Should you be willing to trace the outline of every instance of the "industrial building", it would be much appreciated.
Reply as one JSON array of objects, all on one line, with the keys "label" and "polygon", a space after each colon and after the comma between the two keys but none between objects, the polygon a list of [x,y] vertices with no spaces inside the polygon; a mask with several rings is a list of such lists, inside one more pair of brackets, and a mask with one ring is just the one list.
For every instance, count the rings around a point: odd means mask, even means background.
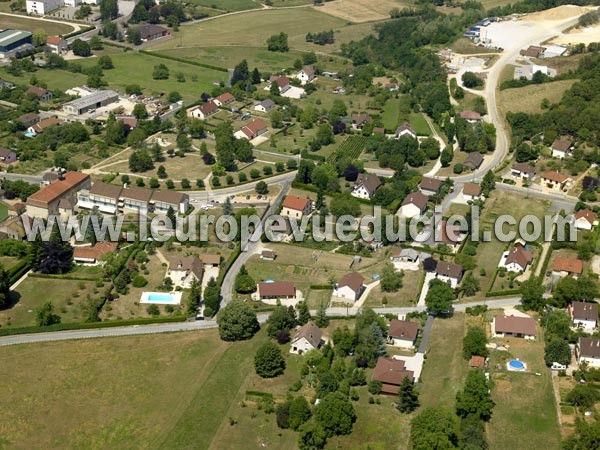
[{"label": "industrial building", "polygon": [[74,115],[80,115],[105,106],[118,101],[120,96],[117,92],[110,90],[100,90],[71,101],[63,105],[63,109],[66,113]]},{"label": "industrial building", "polygon": [[0,31],[0,57],[5,58],[13,57],[16,52],[20,50],[25,50],[33,47],[32,44],[32,32],[11,29],[7,29]]}]

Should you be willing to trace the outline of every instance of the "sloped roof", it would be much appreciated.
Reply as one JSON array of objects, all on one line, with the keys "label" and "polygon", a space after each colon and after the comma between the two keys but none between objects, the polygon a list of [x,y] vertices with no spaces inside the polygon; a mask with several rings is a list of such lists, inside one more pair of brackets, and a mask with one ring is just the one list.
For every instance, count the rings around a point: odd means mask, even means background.
[{"label": "sloped roof", "polygon": [[579,352],[580,356],[594,358],[600,358],[600,339],[596,338],[587,338],[579,337]]},{"label": "sloped roof", "polygon": [[542,178],[558,183],[562,183],[566,182],[569,178],[569,177],[557,171],[547,171],[541,174]]},{"label": "sloped roof", "polygon": [[187,276],[191,272],[195,274],[199,281],[202,279],[203,271],[203,267],[202,263],[198,257],[190,256],[191,257],[175,256],[169,259],[169,270],[185,271]]},{"label": "sloped roof", "polygon": [[287,195],[282,204],[282,207],[291,209],[299,211],[303,211],[307,207],[309,202],[308,199],[299,197],[294,195]]},{"label": "sloped roof", "polygon": [[33,94],[41,98],[42,96],[46,95],[49,91],[41,87],[37,86],[31,86],[26,90],[26,94]]},{"label": "sloped roof", "polygon": [[219,265],[221,261],[221,259],[220,255],[216,254],[202,254],[200,258],[203,263],[206,264],[215,265]]},{"label": "sloped roof", "polygon": [[551,148],[557,150],[565,152],[569,150],[571,145],[571,142],[569,141],[557,139],[552,144]]},{"label": "sloped roof", "polygon": [[209,101],[205,103],[199,107],[200,111],[205,115],[209,115],[214,113],[218,111],[219,107],[218,106],[214,101],[210,100]]},{"label": "sloped roof", "polygon": [[526,317],[507,316],[503,315],[497,315],[495,318],[495,333],[509,333],[513,334],[536,335],[536,323],[534,319]]},{"label": "sloped roof", "polygon": [[32,127],[36,133],[41,133],[45,129],[51,126],[60,125],[61,121],[57,118],[55,117],[51,117],[42,120],[32,125]]},{"label": "sloped roof", "polygon": [[579,320],[583,320],[598,321],[598,305],[595,301],[593,302],[581,302],[577,301],[572,303],[572,314],[574,319]]},{"label": "sloped roof", "polygon": [[260,297],[289,297],[294,296],[296,291],[295,284],[292,282],[276,282],[270,283],[262,282],[257,285]]},{"label": "sloped roof", "polygon": [[364,175],[362,173],[357,176],[357,186],[361,185],[372,195],[382,183],[378,176],[375,174]]},{"label": "sloped roof", "polygon": [[28,197],[27,203],[30,204],[46,207],[51,202],[62,196],[71,189],[89,179],[89,175],[79,172],[66,172],[61,179],[57,179],[53,182]]},{"label": "sloped roof", "polygon": [[419,325],[415,322],[401,320],[391,319],[388,332],[388,336],[393,338],[414,341],[417,337],[419,329]]},{"label": "sloped roof", "polygon": [[95,182],[90,190],[90,194],[100,196],[117,200],[121,194],[123,187],[109,184],[99,181]]},{"label": "sloped roof", "polygon": [[152,192],[152,198],[151,196],[152,201],[156,202],[156,201],[169,204],[178,206],[180,203],[184,202],[188,195],[184,193],[175,191],[164,191],[156,190]]},{"label": "sloped roof", "polygon": [[469,366],[473,368],[479,368],[483,369],[485,366],[485,359],[483,356],[473,355],[470,361]]},{"label": "sloped roof", "polygon": [[463,189],[463,194],[471,196],[476,197],[481,195],[481,186],[478,184],[468,182],[464,184]]},{"label": "sloped roof", "polygon": [[595,213],[588,209],[584,209],[579,211],[574,215],[575,220],[584,219],[589,223],[592,224],[597,220],[597,216]]},{"label": "sloped roof", "polygon": [[340,280],[338,284],[338,288],[347,286],[351,288],[355,292],[359,292],[363,285],[365,278],[357,272],[350,272],[352,273],[345,274]]},{"label": "sloped roof", "polygon": [[414,380],[414,372],[406,369],[405,363],[403,360],[391,359],[381,357],[377,360],[377,364],[373,372],[372,380],[379,381],[387,388],[384,392],[391,394],[397,394],[399,385],[400,385],[406,376],[410,380]]},{"label": "sloped roof", "polygon": [[460,277],[464,270],[462,266],[457,264],[452,263],[445,261],[438,261],[435,271],[437,275],[445,276],[450,278],[457,279]]},{"label": "sloped roof", "polygon": [[513,171],[516,171],[527,174],[535,174],[536,170],[534,166],[532,166],[527,163],[523,162],[524,163],[519,163],[515,164],[512,168]]},{"label": "sloped roof", "polygon": [[60,36],[48,36],[46,42],[47,44],[52,45],[59,45],[62,41],[67,42]]},{"label": "sloped roof", "polygon": [[441,188],[443,183],[443,181],[438,179],[427,177],[423,177],[420,183],[419,187],[426,190],[438,192]]},{"label": "sloped roof", "polygon": [[463,119],[468,120],[481,120],[481,115],[477,112],[470,110],[465,110],[460,113],[460,117]]},{"label": "sloped roof", "polygon": [[510,264],[514,263],[519,265],[523,270],[534,260],[532,254],[523,247],[519,245],[520,246],[513,246],[510,251],[506,259],[506,264]]},{"label": "sloped roof", "polygon": [[116,250],[119,244],[115,242],[102,241],[97,243],[93,246],[79,247],[73,247],[73,257],[76,259],[92,259],[99,260],[105,255]]},{"label": "sloped roof", "polygon": [[313,323],[312,322],[308,322],[297,330],[292,341],[292,342],[296,342],[300,339],[305,338],[314,348],[318,348],[320,342],[323,334],[322,330]]},{"label": "sloped roof", "polygon": [[231,93],[227,92],[226,92],[216,97],[216,101],[217,100],[223,104],[226,104],[235,100],[235,98]]},{"label": "sloped roof", "polygon": [[583,261],[575,258],[559,257],[554,260],[553,265],[553,271],[573,273],[576,274],[581,274],[583,271]]},{"label": "sloped roof", "polygon": [[484,158],[481,153],[477,152],[470,152],[468,156],[465,160],[463,164],[465,166],[473,168],[478,168],[482,163],[484,159]]},{"label": "sloped roof", "polygon": [[413,204],[418,207],[421,211],[424,210],[427,205],[428,201],[428,197],[419,191],[410,193],[406,196],[401,205],[404,206],[409,204]]}]

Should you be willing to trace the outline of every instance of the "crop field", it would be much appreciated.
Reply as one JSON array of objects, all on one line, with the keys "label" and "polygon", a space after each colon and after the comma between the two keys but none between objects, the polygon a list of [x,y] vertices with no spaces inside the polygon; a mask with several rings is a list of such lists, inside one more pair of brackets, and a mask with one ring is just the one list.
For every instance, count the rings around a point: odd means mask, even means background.
[{"label": "crop field", "polygon": [[209,8],[216,9],[228,12],[237,11],[242,11],[252,9],[259,8],[262,6],[253,0],[190,0],[190,3],[197,5],[202,6]]},{"label": "crop field", "polygon": [[543,99],[547,99],[552,103],[557,103],[562,97],[565,91],[571,87],[577,80],[563,80],[547,83],[530,85],[525,87],[506,89],[499,91],[498,100],[500,110],[505,114],[509,112],[542,113],[541,103]]},{"label": "crop field", "polygon": [[342,2],[327,2],[320,6],[314,7],[318,10],[345,20],[356,23],[382,20],[390,17],[390,11],[395,8],[402,9],[411,5],[412,1],[382,0],[377,1],[367,0],[346,0]]},{"label": "crop field", "polygon": [[335,152],[328,157],[327,162],[334,163],[340,159],[348,157],[353,160],[357,159],[361,153],[364,149],[368,141],[368,137],[364,136],[349,136],[346,140],[342,142]]},{"label": "crop field", "polygon": [[0,29],[5,29],[9,28],[34,32],[42,31],[48,35],[63,35],[72,32],[75,28],[67,23],[63,23],[51,22],[32,18],[11,16],[0,14]]}]

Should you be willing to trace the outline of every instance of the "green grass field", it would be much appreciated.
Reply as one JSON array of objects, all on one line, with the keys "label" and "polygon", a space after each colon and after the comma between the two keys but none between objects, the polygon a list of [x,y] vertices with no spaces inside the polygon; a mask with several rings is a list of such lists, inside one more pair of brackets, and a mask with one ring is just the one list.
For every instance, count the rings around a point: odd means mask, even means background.
[{"label": "green grass field", "polygon": [[204,6],[210,8],[218,9],[226,11],[240,11],[252,9],[256,8],[260,8],[261,5],[259,3],[252,0],[191,0],[190,3],[197,5]]},{"label": "green grass field", "polygon": [[7,205],[3,204],[5,203],[0,203],[0,221],[5,220],[8,215],[8,210]]},{"label": "green grass field", "polygon": [[4,14],[0,14],[0,29],[5,29],[9,28],[29,31],[34,32],[42,31],[48,35],[63,35],[71,32],[76,28],[66,23],[60,23],[38,20],[33,18],[10,16]]}]

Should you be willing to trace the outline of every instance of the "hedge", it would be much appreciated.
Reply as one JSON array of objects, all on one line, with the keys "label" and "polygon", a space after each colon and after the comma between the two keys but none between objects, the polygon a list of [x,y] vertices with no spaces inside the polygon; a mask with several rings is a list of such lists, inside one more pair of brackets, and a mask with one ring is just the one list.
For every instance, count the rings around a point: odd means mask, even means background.
[{"label": "hedge", "polygon": [[76,31],[74,31],[63,36],[63,39],[68,39],[87,32],[95,29],[95,27],[93,26],[89,26],[87,27],[83,27]]},{"label": "hedge", "polygon": [[317,290],[329,290],[334,288],[334,285],[330,284],[323,284],[321,285],[318,284],[314,285],[310,285],[310,289]]},{"label": "hedge", "polygon": [[65,274],[51,274],[33,273],[29,276],[34,278],[53,279],[70,280],[77,281],[92,281],[90,282],[107,281],[102,277],[95,277],[77,276]]},{"label": "hedge", "polygon": [[521,294],[519,289],[513,289],[511,290],[491,291],[489,291],[485,293],[485,297],[499,297],[513,295],[517,295]]},{"label": "hedge", "polygon": [[9,278],[9,282],[11,286],[18,281],[23,275],[29,271],[31,267],[27,261],[21,261],[8,270]]},{"label": "hedge", "polygon": [[163,54],[158,52],[151,52],[144,50],[139,50],[139,53],[174,61],[186,64],[193,65],[217,71],[224,72],[229,72],[226,68],[221,67],[189,60],[186,59]]}]

